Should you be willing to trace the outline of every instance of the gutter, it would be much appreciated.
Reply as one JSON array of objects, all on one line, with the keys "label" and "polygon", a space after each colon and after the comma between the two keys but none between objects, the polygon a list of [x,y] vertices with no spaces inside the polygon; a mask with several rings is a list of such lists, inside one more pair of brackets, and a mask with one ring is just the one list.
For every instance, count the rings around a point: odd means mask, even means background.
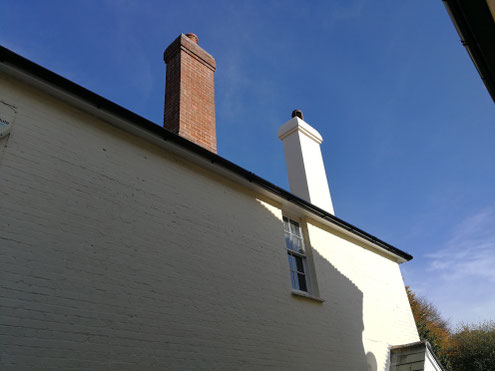
[{"label": "gutter", "polygon": [[409,254],[356,227],[285,190],[247,170],[231,162],[226,159],[199,146],[128,110],[53,72],[5,48],[0,45],[0,69],[18,79],[28,82],[34,78],[42,82],[38,85],[41,89],[48,90],[55,94],[53,86],[71,97],[67,100],[74,103],[74,97],[82,100],[88,105],[100,112],[102,116],[108,117],[109,114],[115,116],[122,121],[130,122],[139,129],[133,132],[138,135],[143,132],[159,137],[161,141],[170,142],[198,156],[214,165],[233,173],[277,196],[288,201],[359,238],[365,240],[405,261],[410,261],[413,257]]},{"label": "gutter", "polygon": [[485,0],[442,0],[453,23],[459,35],[461,43],[466,49],[479,74],[494,102],[495,102],[495,54],[494,50],[495,40],[495,20]]}]

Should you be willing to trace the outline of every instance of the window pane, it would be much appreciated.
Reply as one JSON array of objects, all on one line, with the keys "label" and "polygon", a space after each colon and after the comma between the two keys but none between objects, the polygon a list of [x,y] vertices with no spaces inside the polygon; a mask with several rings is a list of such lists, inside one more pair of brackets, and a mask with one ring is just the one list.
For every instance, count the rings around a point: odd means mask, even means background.
[{"label": "window pane", "polygon": [[294,251],[305,254],[304,253],[303,247],[302,245],[302,241],[298,238],[297,237],[292,235],[288,240],[286,236],[286,244],[288,249]]},{"label": "window pane", "polygon": [[295,251],[302,253],[304,253],[302,242],[303,241],[299,238],[294,236],[292,242],[292,249]]},{"label": "window pane", "polygon": [[297,251],[296,241],[294,241],[294,236],[290,236],[289,239],[289,245],[286,247],[290,250]]},{"label": "window pane", "polygon": [[287,249],[292,249],[292,245],[290,240],[290,236],[291,235],[287,234],[285,236],[286,245]]},{"label": "window pane", "polygon": [[289,266],[291,270],[296,270],[296,266],[294,256],[292,256],[292,255],[288,253]]},{"label": "window pane", "polygon": [[284,230],[286,231],[290,231],[289,224],[289,222],[287,218],[285,217],[283,217],[284,225]]},{"label": "window pane", "polygon": [[302,235],[300,233],[300,228],[299,223],[296,222],[292,220],[290,221],[291,227],[291,232],[296,235],[298,236]]},{"label": "window pane", "polygon": [[298,277],[299,289],[303,291],[307,291],[306,280],[305,275],[303,274],[298,274]]},{"label": "window pane", "polygon": [[300,272],[304,273],[304,267],[303,260],[302,258],[297,256],[298,257],[294,257],[296,262],[297,267],[297,271]]},{"label": "window pane", "polygon": [[298,289],[297,280],[297,276],[295,272],[291,271],[290,273],[291,277],[291,284],[293,289]]}]

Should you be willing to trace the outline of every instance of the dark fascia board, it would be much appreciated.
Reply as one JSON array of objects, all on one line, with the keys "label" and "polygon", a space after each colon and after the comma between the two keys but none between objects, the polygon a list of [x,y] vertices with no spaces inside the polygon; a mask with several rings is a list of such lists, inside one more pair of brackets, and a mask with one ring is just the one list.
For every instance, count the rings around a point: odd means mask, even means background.
[{"label": "dark fascia board", "polygon": [[49,70],[5,48],[0,45],[0,63],[17,69],[80,99],[100,110],[104,110],[149,132],[159,137],[165,141],[169,141],[197,155],[214,164],[234,173],[250,182],[254,183],[273,194],[284,199],[325,220],[349,232],[374,244],[407,261],[412,260],[413,256],[352,225],[320,208],[306,201],[226,159],[199,146],[128,110]]},{"label": "dark fascia board", "polygon": [[444,4],[457,31],[461,39],[461,43],[465,46],[468,53],[478,71],[479,74],[494,102],[495,100],[495,21],[485,0],[443,0]]}]

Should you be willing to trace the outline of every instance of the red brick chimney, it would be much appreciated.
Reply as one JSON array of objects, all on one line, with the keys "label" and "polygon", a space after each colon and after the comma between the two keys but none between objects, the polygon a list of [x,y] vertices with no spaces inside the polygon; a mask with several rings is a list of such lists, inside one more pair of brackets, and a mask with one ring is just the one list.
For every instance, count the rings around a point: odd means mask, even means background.
[{"label": "red brick chimney", "polygon": [[164,51],[164,60],[167,66],[166,71],[165,106],[164,115],[164,128],[185,138],[217,154],[216,141],[214,92],[214,74],[216,67],[215,59],[198,45],[198,37],[193,34],[182,34]]}]

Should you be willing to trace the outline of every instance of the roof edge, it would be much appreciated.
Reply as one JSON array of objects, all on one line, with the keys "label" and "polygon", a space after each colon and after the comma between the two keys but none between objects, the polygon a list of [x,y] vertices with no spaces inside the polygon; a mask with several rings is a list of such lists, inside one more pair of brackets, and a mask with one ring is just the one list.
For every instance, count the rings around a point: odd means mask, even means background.
[{"label": "roof edge", "polygon": [[[493,42],[495,39],[495,21],[486,1],[442,0],[444,5],[459,36],[462,44],[466,49],[485,86],[493,101],[495,102],[495,54],[492,48]],[[474,22],[473,17],[477,15],[480,17]]]},{"label": "roof edge", "polygon": [[133,124],[142,129],[158,136],[164,141],[169,141],[203,158],[208,161],[234,173],[250,182],[254,183],[268,191],[343,229],[389,252],[406,261],[412,260],[413,256],[397,248],[353,225],[308,202],[226,159],[203,148],[196,144],[173,133],[145,118],[61,76],[19,55],[0,45],[0,63],[17,69],[48,84],[53,85],[65,92],[82,100],[99,110],[105,111]]}]

